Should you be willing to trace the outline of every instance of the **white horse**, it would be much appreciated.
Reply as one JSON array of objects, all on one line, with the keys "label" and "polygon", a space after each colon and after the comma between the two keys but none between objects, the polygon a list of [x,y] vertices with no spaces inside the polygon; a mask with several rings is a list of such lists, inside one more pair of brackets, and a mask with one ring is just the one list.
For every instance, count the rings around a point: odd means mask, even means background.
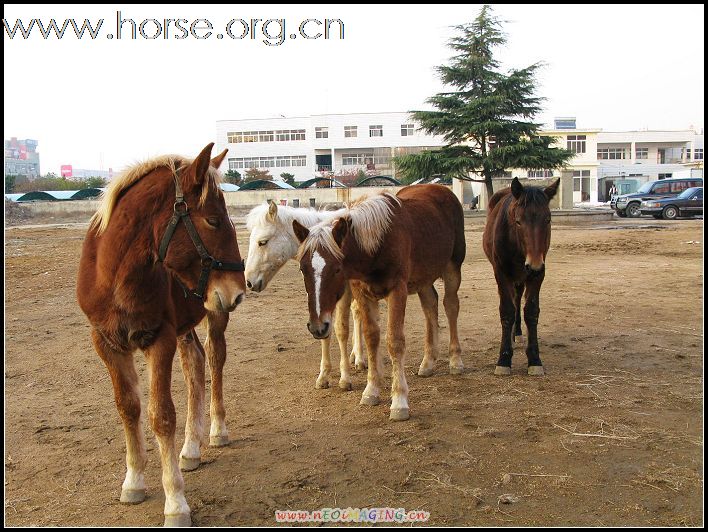
[{"label": "white horse", "polygon": [[[247,227],[250,232],[250,239],[245,274],[247,287],[252,291],[261,292],[288,260],[294,260],[298,252],[299,242],[293,231],[293,219],[308,228],[325,221],[335,220],[345,214],[346,208],[335,211],[318,211],[313,209],[278,206],[273,202],[254,207],[247,216]],[[357,304],[352,298],[348,283],[345,292],[337,304],[334,318],[335,330],[340,349],[340,376],[339,387],[345,390],[351,390],[350,363],[355,364],[356,369],[367,369],[367,360],[362,354],[362,341],[361,318]],[[315,387],[319,389],[328,388],[331,369],[330,352],[330,336],[321,340],[321,364]],[[354,326],[353,335],[353,346],[351,355],[347,357],[347,345],[349,334],[349,321],[350,307],[353,317]]]}]

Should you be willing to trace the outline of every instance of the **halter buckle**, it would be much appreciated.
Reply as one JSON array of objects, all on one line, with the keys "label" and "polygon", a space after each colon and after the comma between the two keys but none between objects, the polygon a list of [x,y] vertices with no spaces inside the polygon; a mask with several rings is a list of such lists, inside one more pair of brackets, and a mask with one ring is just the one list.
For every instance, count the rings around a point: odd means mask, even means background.
[{"label": "halter buckle", "polygon": [[[189,211],[186,201],[182,200],[177,200],[174,204],[173,208],[175,213],[180,215],[184,215],[188,213]],[[183,209],[185,210],[180,210],[181,207],[185,208]]]}]

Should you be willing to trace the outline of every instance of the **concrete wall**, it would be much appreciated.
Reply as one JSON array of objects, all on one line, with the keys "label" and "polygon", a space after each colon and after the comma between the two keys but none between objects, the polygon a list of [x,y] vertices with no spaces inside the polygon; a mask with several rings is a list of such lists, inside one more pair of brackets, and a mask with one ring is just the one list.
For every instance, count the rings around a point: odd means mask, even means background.
[{"label": "concrete wall", "polygon": [[[453,191],[465,206],[471,202],[470,196],[476,192],[480,197],[478,205],[478,210],[486,210],[489,198],[487,197],[486,186],[481,183],[462,182],[458,180],[453,180]],[[559,190],[555,197],[550,201],[550,208],[554,210],[560,209],[565,210],[573,209],[573,182],[572,171],[565,170],[561,172]],[[538,179],[530,179],[518,178],[523,186],[545,187],[554,183],[557,177],[552,178]],[[509,187],[513,178],[502,178],[493,180],[493,188],[495,193],[500,190]]]}]

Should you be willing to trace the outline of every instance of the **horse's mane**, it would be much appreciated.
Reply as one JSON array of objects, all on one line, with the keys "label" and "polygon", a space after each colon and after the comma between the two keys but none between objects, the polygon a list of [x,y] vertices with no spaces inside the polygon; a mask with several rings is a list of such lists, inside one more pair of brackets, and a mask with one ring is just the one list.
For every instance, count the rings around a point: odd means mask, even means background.
[{"label": "horse's mane", "polygon": [[[90,227],[95,229],[97,235],[105,231],[121,194],[141,179],[153,171],[161,167],[167,167],[173,176],[178,169],[191,165],[193,160],[176,155],[164,155],[145,161],[137,163],[127,168],[118,176],[112,180],[101,197],[101,203],[97,211],[91,219]],[[207,198],[210,188],[218,190],[218,185],[221,180],[220,173],[210,165],[203,186],[199,201],[200,206],[204,204]]]},{"label": "horse's mane", "polygon": [[[311,208],[298,208],[286,206],[278,206],[275,223],[282,224],[290,234],[293,234],[292,222],[296,220],[306,227],[311,227],[323,221],[328,221],[344,213],[344,209],[333,211],[316,210]],[[246,220],[247,230],[252,231],[258,227],[263,227],[272,223],[268,218],[269,205],[266,202],[253,208],[248,214]]]},{"label": "horse's mane", "polygon": [[[549,203],[548,197],[545,195],[544,188],[532,186],[524,186],[524,192],[520,198],[516,199],[512,197],[512,201],[516,201],[518,205],[524,207],[533,205],[536,206],[543,206]],[[504,199],[507,195],[512,196],[510,186],[495,193],[490,200],[487,208],[489,213],[502,199]]]},{"label": "horse's mane", "polygon": [[[351,222],[351,230],[354,238],[362,250],[371,255],[378,250],[386,233],[390,227],[393,214],[392,205],[401,205],[400,199],[389,193],[383,193],[376,196],[366,198],[355,201],[348,206],[345,213],[341,218],[348,218]],[[301,247],[298,257],[307,252],[313,253],[319,245],[339,259],[343,258],[342,252],[332,236],[333,219],[324,221],[310,228],[310,234]]]}]

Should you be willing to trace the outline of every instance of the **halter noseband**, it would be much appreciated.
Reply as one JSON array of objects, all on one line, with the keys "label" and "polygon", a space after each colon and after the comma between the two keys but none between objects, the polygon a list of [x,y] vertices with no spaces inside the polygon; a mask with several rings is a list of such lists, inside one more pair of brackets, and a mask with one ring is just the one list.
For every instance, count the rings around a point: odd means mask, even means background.
[{"label": "halter noseband", "polygon": [[220,261],[213,258],[206,249],[189,215],[189,211],[179,181],[179,169],[173,175],[175,184],[176,198],[173,208],[174,212],[159,246],[158,257],[160,262],[164,262],[168,247],[180,220],[184,221],[185,227],[200,256],[202,267],[197,289],[189,292],[198,298],[203,299],[209,275],[212,270],[245,271],[245,262],[232,263]]}]

